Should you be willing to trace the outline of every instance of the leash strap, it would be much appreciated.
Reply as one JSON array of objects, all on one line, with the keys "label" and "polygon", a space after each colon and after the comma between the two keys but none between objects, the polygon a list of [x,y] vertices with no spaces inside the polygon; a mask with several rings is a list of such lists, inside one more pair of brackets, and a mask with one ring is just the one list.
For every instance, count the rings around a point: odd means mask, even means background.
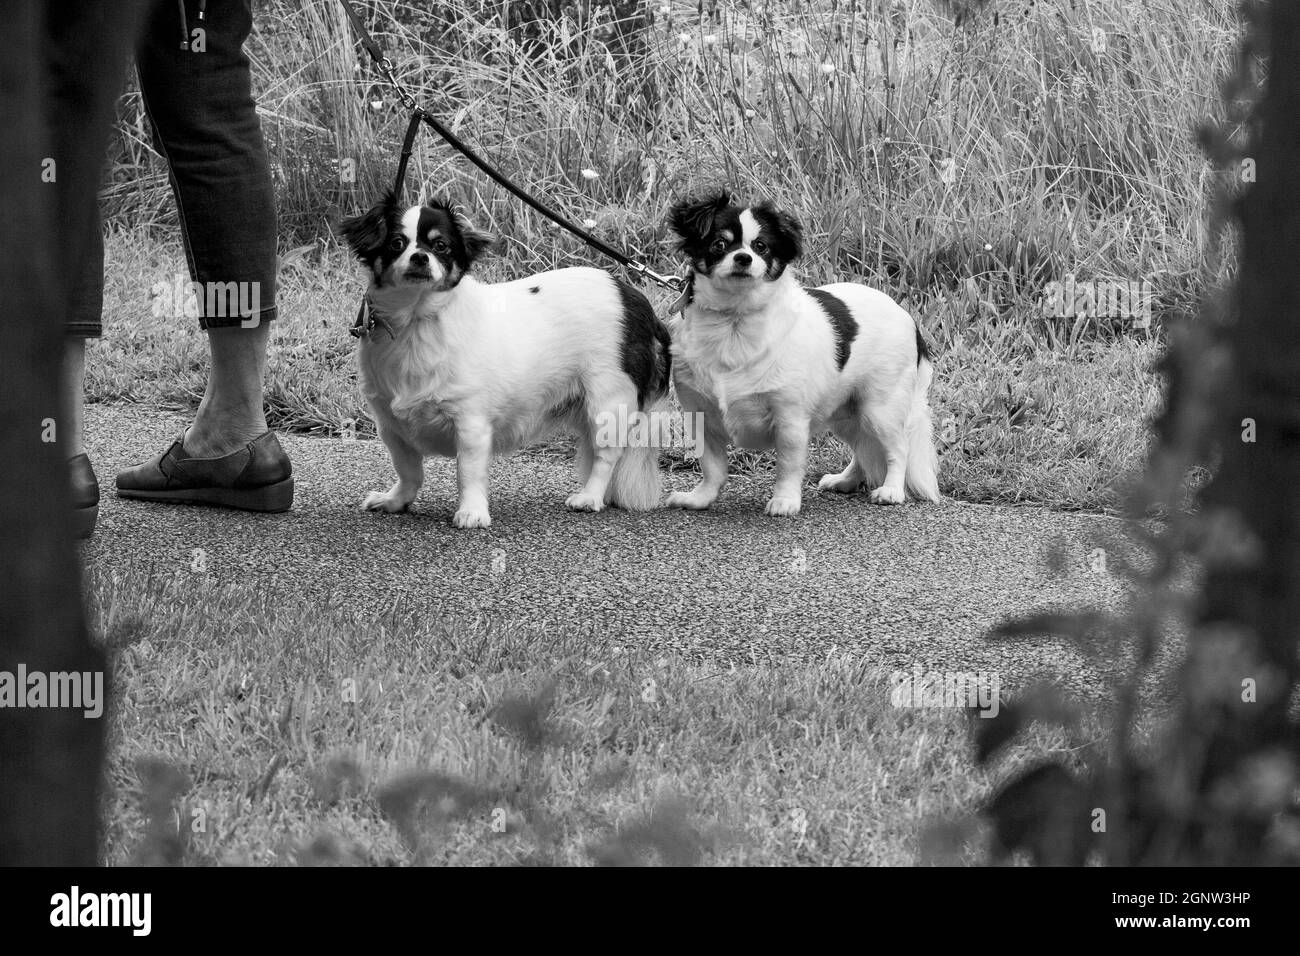
[{"label": "leash strap", "polygon": [[413,151],[415,138],[420,127],[423,111],[418,109],[412,113],[404,139],[394,186],[394,194],[397,200],[401,200],[408,163]]},{"label": "leash strap", "polygon": [[393,72],[392,64],[367,29],[352,0],[340,0],[363,47],[371,57],[380,73],[412,113],[403,146],[394,191],[400,197],[403,187],[408,161],[413,150],[415,131],[421,122],[427,124],[437,135],[471,162],[495,182],[525,204],[641,278],[655,283],[674,292],[682,292],[686,286],[684,277],[659,274],[575,224],[534,197],[496,169],[432,115],[422,108]]},{"label": "leash strap", "polygon": [[[494,168],[433,116],[422,111],[419,115],[439,136],[492,179],[521,201],[618,263],[638,273],[651,277],[649,271],[626,255],[575,224],[562,215],[552,210]],[[676,283],[671,284],[664,283],[666,287],[677,289]]]},{"label": "leash strap", "polygon": [[369,33],[364,24],[358,12],[350,0],[342,0],[342,4],[355,32],[363,46],[374,61],[379,64],[384,58],[382,49]]}]

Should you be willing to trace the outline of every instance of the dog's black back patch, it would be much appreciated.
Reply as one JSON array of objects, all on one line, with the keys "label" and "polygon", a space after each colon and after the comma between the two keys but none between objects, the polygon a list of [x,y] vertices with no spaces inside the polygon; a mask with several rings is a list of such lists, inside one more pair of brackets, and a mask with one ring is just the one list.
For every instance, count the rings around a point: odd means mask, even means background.
[{"label": "dog's black back patch", "polygon": [[658,319],[648,299],[628,283],[615,279],[622,305],[622,337],[621,360],[622,367],[637,389],[638,406],[644,410],[648,398],[657,399],[668,392],[671,368],[670,338],[666,327]]},{"label": "dog's black back patch", "polygon": [[831,324],[835,339],[837,369],[842,371],[848,359],[851,346],[858,332],[857,324],[846,304],[835,296],[821,289],[808,288],[804,290],[819,303]]}]

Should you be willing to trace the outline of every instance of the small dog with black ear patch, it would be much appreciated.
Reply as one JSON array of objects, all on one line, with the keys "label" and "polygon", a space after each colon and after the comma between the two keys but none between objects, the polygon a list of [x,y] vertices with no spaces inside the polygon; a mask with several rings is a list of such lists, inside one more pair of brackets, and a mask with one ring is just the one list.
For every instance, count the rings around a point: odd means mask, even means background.
[{"label": "small dog with black ear patch", "polygon": [[404,512],[423,484],[423,458],[434,455],[456,457],[459,499],[452,523],[459,528],[489,527],[488,475],[491,456],[512,451],[557,429],[577,435],[576,470],[583,487],[565,500],[571,510],[599,512],[609,503],[634,511],[657,507],[661,496],[657,449],[609,439],[611,422],[627,422],[632,411],[648,411],[667,396],[671,363],[668,335],[646,298],[633,287],[596,268],[566,268],[496,285],[478,281],[470,270],[494,242],[441,200],[400,209],[391,192],[367,213],[344,222],[340,228],[351,249],[372,273],[366,302],[370,319],[358,354],[364,393],[397,473],[397,482],[387,491],[369,493],[360,504],[365,511]]},{"label": "small dog with black ear patch", "polygon": [[799,514],[810,436],[829,429],[851,447],[852,459],[842,472],[821,477],[819,489],[850,493],[867,484],[875,504],[901,504],[908,493],[921,500],[938,501],[937,466],[927,394],[933,372],[928,348],[912,316],[883,292],[849,282],[810,288],[801,285],[790,267],[802,254],[802,227],[794,217],[766,203],[738,205],[727,191],[679,202],[672,207],[667,219],[689,264],[686,290],[678,304],[682,314],[673,327],[674,384],[685,413],[704,413],[702,480],[691,492],[670,494],[667,506],[705,510],[715,501],[727,478],[727,443],[776,451],[775,485],[764,511],[777,517]]}]

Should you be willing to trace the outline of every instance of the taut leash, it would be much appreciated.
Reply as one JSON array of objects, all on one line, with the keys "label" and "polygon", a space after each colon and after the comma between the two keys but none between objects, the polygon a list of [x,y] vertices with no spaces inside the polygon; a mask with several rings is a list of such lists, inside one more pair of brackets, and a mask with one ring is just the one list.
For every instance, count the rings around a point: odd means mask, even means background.
[{"label": "taut leash", "polygon": [[[434,116],[424,109],[395,74],[392,63],[366,28],[352,0],[340,0],[363,47],[371,58],[377,70],[411,114],[404,140],[393,193],[400,199],[417,129],[421,123],[428,125],[442,139],[515,197],[637,276],[677,293],[684,292],[686,280],[680,276],[660,274],[580,227],[527,192],[494,167],[452,132]],[[364,303],[352,332],[358,336],[372,327],[363,324],[363,316],[367,311]]]}]

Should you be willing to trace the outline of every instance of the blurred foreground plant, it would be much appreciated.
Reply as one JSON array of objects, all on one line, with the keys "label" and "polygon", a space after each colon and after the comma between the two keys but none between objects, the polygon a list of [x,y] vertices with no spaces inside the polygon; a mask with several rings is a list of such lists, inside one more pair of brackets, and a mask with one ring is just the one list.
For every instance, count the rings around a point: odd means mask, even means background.
[{"label": "blurred foreground plant", "polygon": [[[1244,168],[1256,174],[1247,191],[1223,186],[1215,220],[1221,234],[1239,226],[1241,257],[1236,287],[1179,330],[1163,363],[1168,396],[1144,482],[1133,496],[1132,536],[1147,559],[1120,562],[1136,586],[1132,605],[1121,617],[1088,613],[1038,616],[1007,623],[995,637],[1040,633],[1135,646],[1133,665],[1119,686],[1109,745],[1084,755],[1081,769],[1047,760],[1010,779],[985,808],[993,827],[995,861],[1021,851],[1038,864],[1225,865],[1300,863],[1300,812],[1296,797],[1300,751],[1292,701],[1298,679],[1296,630],[1300,617],[1300,272],[1300,130],[1293,121],[1300,105],[1300,6],[1249,2],[1242,6],[1245,31],[1234,75],[1223,86],[1228,120],[1201,128],[1202,145],[1228,183]],[[1161,644],[1179,614],[1186,621],[1187,650],[1179,671],[1179,703],[1165,739],[1149,753],[1134,747],[1133,728],[1141,688]],[[1071,713],[1056,693],[1038,692],[1006,706],[996,720],[973,720],[978,760],[987,761],[1024,726],[1036,720],[1071,726]],[[1193,468],[1213,461],[1216,476],[1189,504],[1187,476]],[[1199,588],[1190,595],[1176,588],[1176,576],[1190,564],[1199,570]]]}]

